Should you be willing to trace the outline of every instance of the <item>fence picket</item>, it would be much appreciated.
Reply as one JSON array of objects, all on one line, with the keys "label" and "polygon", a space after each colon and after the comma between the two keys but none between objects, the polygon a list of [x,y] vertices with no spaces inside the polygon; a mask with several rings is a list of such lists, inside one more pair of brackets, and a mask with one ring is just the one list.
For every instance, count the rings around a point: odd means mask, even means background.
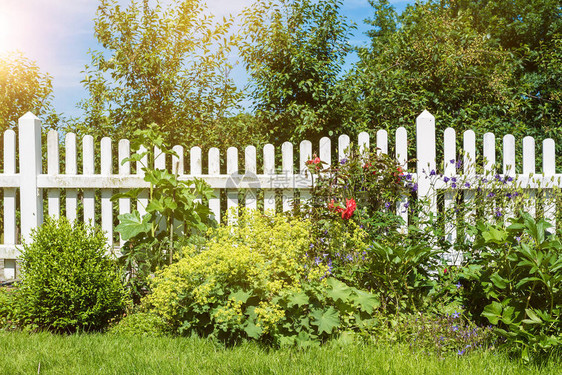
[{"label": "fence picket", "polygon": [[282,145],[282,178],[284,179],[283,183],[287,186],[287,189],[283,189],[282,194],[282,199],[283,213],[291,210],[294,199],[294,192],[291,188],[291,183],[295,182],[294,167],[293,144],[289,142],[284,142]]},{"label": "fence picket", "polygon": [[[395,146],[396,159],[399,165],[409,174],[408,168],[407,155],[407,130],[403,127],[399,127],[396,131],[395,136],[396,148]],[[400,229],[402,233],[406,234],[408,226],[408,210],[409,202],[405,196],[401,196],[397,203],[396,210],[399,216],[403,219],[404,223]]]},{"label": "fence picket", "polygon": [[[3,243],[6,245],[13,245],[17,243],[16,214],[16,188],[8,187],[10,188],[4,188],[4,211],[3,215],[4,221],[4,239]],[[15,175],[16,171],[16,132],[10,129],[5,131],[4,136],[4,174]]]},{"label": "fence picket", "polygon": [[[503,137],[503,169],[504,179],[511,177],[515,177],[516,170],[515,159],[515,139],[513,135],[509,134]],[[497,215],[504,215],[506,219],[513,217],[513,212],[514,208],[512,203],[508,202],[505,208],[503,214],[498,207]]]},{"label": "fence picket", "polygon": [[[113,202],[110,200],[113,193],[113,189],[102,189],[101,194],[101,227],[105,234],[108,245],[112,248],[113,246]],[[111,139],[107,137],[101,139],[100,149],[101,147],[100,154],[101,159],[100,168],[100,175],[108,177],[112,175],[112,165],[113,161]]]},{"label": "fence picket", "polygon": [[[120,139],[118,146],[119,176],[126,178],[125,177],[130,175],[130,161],[123,162],[123,160],[130,157],[130,144],[129,140],[125,139]],[[126,214],[131,212],[131,203],[130,198],[119,198],[118,205],[119,203],[119,214],[121,215]],[[120,246],[123,246],[125,241],[120,237]],[[128,190],[124,189],[120,189],[120,192],[124,193]]]},{"label": "fence picket", "polygon": [[[452,128],[447,128],[444,132],[444,168],[443,172],[444,178],[448,181],[446,186],[450,187],[452,183],[450,179],[457,175],[456,170],[456,131]],[[457,216],[454,209],[455,203],[455,197],[456,193],[449,189],[444,192],[445,227],[446,239],[453,245],[457,239],[457,225],[456,227]],[[449,254],[451,260],[456,256],[451,251]]]},{"label": "fence picket", "polygon": [[245,149],[245,175],[244,179],[249,179],[256,188],[251,188],[246,190],[246,195],[245,199],[246,207],[250,209],[257,209],[257,189],[258,185],[257,182],[253,182],[257,177],[257,157],[256,153],[257,153],[255,146],[247,146]]},{"label": "fence picket", "polygon": [[[218,148],[212,147],[208,152],[208,174],[211,176],[220,174],[220,152]],[[221,223],[220,204],[220,189],[213,189],[214,198],[209,199],[209,208],[213,214],[214,219],[218,222]]]},{"label": "fence picket", "polygon": [[[435,132],[435,118],[426,109],[416,118],[416,138],[417,162],[418,197],[428,200],[429,212],[436,213],[437,209],[436,200],[430,174],[432,170],[435,170],[436,151]],[[427,215],[422,213],[422,218],[427,220]]]},{"label": "fence picket", "polygon": [[[58,133],[55,129],[48,131],[47,138],[47,173],[50,175],[57,175],[60,173],[59,166],[59,144]],[[60,189],[48,189],[48,215],[55,218],[59,218],[60,210]]]},{"label": "fence picket", "polygon": [[[274,179],[275,171],[275,150],[273,144],[266,144],[263,149],[263,158],[264,162],[263,171],[264,175],[268,176],[272,179]],[[275,190],[270,186],[263,186],[264,192],[264,211],[275,211],[276,207],[275,196]]]},{"label": "fence picket", "polygon": [[[528,136],[523,138],[523,165],[522,172],[524,176],[530,177],[535,174],[535,141],[533,137]],[[528,194],[529,200],[525,202],[525,206],[528,210],[528,212],[532,217],[536,217],[536,195],[534,189],[525,189],[525,193]]]},{"label": "fence picket", "polygon": [[[300,142],[300,148],[299,173],[301,178],[309,176],[307,169],[306,162],[312,158],[312,143],[307,140]],[[300,200],[301,204],[306,203],[310,201],[311,197],[310,189],[302,189],[300,192]]]},{"label": "fence picket", "polygon": [[[94,176],[94,139],[90,134],[83,137],[83,175],[86,176]],[[83,189],[83,195],[84,217],[84,222],[90,225],[95,225],[95,193],[94,189]]]},{"label": "fence picket", "polygon": [[[340,135],[338,138],[338,161],[342,162],[341,161],[348,158],[350,142],[350,137],[346,135]],[[359,142],[360,148],[362,144],[362,143],[360,138]],[[368,143],[368,137],[367,139],[367,145]],[[368,133],[363,133],[366,134]],[[367,147],[368,149],[368,144]]]},{"label": "fence picket", "polygon": [[[146,208],[148,204],[149,196],[149,192],[145,189],[139,193],[137,197],[137,210],[142,218],[146,213]],[[140,160],[136,162],[136,175],[139,177],[144,178],[145,173],[143,168],[148,167],[148,155],[144,155]],[[141,154],[146,153],[147,149],[141,145],[136,153]]]},{"label": "fence picket", "polygon": [[[496,173],[496,159],[495,136],[493,133],[488,132],[484,134],[483,139],[483,147],[484,169],[484,178],[482,183],[486,186],[491,181]],[[496,211],[496,206],[495,201],[492,201],[490,209],[485,207],[483,214],[492,218]],[[482,199],[495,199],[492,197],[482,197]]]},{"label": "fence picket", "polygon": [[543,141],[543,173],[546,178],[551,177],[549,188],[545,189],[545,194],[544,215],[545,219],[551,223],[553,227],[548,229],[551,233],[555,232],[557,227],[556,216],[556,201],[553,192],[553,187],[557,185],[560,186],[560,178],[556,182],[553,175],[556,173],[555,156],[555,143],[553,139],[550,138]]},{"label": "fence picket", "polygon": [[[76,134],[72,133],[67,133],[65,139],[65,173],[68,175],[76,175],[77,173]],[[66,216],[69,221],[73,222],[77,220],[77,189],[67,189],[66,194]]]},{"label": "fence picket", "polygon": [[377,152],[378,153],[388,154],[388,134],[386,130],[377,130],[376,136]]}]

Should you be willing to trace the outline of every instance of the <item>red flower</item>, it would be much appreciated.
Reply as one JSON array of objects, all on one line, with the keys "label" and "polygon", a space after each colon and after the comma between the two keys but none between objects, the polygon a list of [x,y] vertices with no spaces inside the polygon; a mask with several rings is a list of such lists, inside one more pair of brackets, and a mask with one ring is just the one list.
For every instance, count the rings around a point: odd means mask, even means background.
[{"label": "red flower", "polygon": [[444,268],[443,273],[446,274],[447,274],[447,268]]},{"label": "red flower", "polygon": [[351,218],[353,214],[356,209],[356,203],[354,199],[350,199],[346,199],[346,209],[341,211],[342,215],[342,219],[347,220]]},{"label": "red flower", "polygon": [[316,157],[310,160],[306,161],[307,166],[308,165],[312,164],[317,165],[321,163],[321,159],[318,157]]}]

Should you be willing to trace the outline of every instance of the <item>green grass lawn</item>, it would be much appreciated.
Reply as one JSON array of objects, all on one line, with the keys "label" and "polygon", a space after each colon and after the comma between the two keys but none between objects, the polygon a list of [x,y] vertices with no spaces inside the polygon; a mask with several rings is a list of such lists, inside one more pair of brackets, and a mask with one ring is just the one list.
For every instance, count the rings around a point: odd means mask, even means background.
[{"label": "green grass lawn", "polygon": [[444,358],[413,352],[404,346],[346,345],[331,344],[306,350],[267,350],[255,344],[246,344],[227,349],[203,339],[166,337],[160,338],[130,337],[98,334],[59,336],[46,333],[34,334],[0,332],[0,374],[151,374],[343,374],[347,375],[362,374],[487,374],[562,374],[562,360],[559,356],[539,368],[535,366],[527,367],[500,354],[488,353],[474,353],[467,356],[452,355]]}]

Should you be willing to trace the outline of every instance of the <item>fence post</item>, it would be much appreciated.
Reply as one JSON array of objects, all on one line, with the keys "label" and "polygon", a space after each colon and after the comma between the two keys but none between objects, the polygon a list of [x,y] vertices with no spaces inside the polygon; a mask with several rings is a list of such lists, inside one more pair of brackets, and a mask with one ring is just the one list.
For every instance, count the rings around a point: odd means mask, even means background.
[{"label": "fence post", "polygon": [[[435,123],[435,118],[426,109],[416,118],[416,136],[417,168],[418,196],[420,200],[429,199],[429,212],[436,212],[436,198],[434,193],[430,174],[432,170],[436,170],[436,146]],[[428,211],[422,210],[423,213]],[[428,215],[424,215],[426,219]]]},{"label": "fence post", "polygon": [[42,167],[41,128],[41,121],[34,115],[30,111],[18,120],[19,138],[20,189],[21,229],[21,234],[22,240],[27,241],[30,239],[31,230],[38,227],[43,222],[42,192],[37,186],[37,176],[41,173]]}]

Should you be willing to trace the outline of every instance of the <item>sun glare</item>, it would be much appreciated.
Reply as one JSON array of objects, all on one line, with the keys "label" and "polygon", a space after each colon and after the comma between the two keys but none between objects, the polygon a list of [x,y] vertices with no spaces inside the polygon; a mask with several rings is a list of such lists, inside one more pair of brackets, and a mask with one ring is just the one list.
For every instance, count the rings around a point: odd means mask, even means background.
[{"label": "sun glare", "polygon": [[5,8],[0,7],[0,54],[5,53],[11,51],[15,48],[13,29],[13,22],[11,22],[10,16]]}]

